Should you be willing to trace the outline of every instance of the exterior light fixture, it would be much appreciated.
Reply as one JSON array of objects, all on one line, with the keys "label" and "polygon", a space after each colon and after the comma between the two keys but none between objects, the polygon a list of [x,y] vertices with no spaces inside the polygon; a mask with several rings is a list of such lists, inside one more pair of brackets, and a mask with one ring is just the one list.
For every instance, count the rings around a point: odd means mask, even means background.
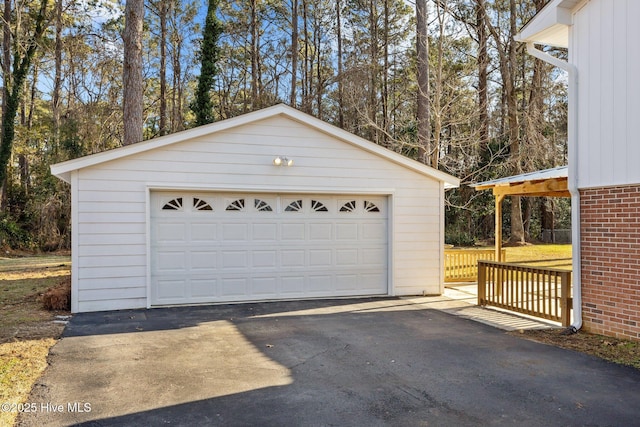
[{"label": "exterior light fixture", "polygon": [[273,164],[276,166],[288,166],[288,167],[292,166],[294,162],[293,159],[288,159],[290,158],[278,156],[273,160]]}]

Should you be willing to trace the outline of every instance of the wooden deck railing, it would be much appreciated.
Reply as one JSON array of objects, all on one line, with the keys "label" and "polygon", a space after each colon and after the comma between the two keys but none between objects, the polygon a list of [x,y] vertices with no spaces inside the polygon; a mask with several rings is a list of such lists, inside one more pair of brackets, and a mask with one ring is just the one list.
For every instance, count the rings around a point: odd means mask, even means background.
[{"label": "wooden deck railing", "polygon": [[571,317],[572,301],[570,294],[571,286],[571,271],[549,268],[541,268],[515,264],[502,263],[491,261],[478,261],[478,305],[489,305],[558,322],[565,326],[569,326]]},{"label": "wooden deck railing", "polygon": [[[478,260],[495,260],[495,252],[493,249],[485,250],[468,249],[464,250],[445,249],[445,282],[473,282],[477,281],[478,269]],[[501,260],[505,259],[506,251],[503,249],[501,253]]]}]

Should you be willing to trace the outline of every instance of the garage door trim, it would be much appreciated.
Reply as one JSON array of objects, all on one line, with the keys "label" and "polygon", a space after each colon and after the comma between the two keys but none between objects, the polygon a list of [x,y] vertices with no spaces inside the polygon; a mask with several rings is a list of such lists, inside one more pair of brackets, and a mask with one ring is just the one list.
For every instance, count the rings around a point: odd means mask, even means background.
[{"label": "garage door trim", "polygon": [[[345,197],[349,196],[362,197],[371,196],[384,200],[386,213],[385,237],[386,241],[386,249],[385,262],[386,272],[385,277],[386,283],[384,292],[377,293],[374,295],[393,295],[393,221],[394,191],[390,189],[352,189],[330,190],[323,188],[307,188],[303,190],[298,188],[291,188],[274,190],[265,188],[227,188],[177,185],[168,187],[148,184],[147,189],[147,264],[147,308],[177,304],[154,304],[152,296],[153,277],[152,266],[152,193],[167,192],[203,193],[232,196],[234,194],[255,195],[259,194],[286,197],[293,194],[306,196]],[[289,299],[326,298],[342,297],[336,294],[335,296],[297,296]],[[179,305],[230,303],[235,301],[215,301],[211,302],[182,303]],[[251,302],[251,298],[237,302]],[[279,297],[278,300],[288,299]],[[270,299],[258,299],[264,301]],[[367,294],[358,295],[363,296]]]}]

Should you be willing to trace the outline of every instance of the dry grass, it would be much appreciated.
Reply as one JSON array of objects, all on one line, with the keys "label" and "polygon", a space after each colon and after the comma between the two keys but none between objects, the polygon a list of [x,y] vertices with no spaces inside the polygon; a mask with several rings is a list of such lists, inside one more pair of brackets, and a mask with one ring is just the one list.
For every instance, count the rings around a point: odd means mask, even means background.
[{"label": "dry grass", "polygon": [[581,352],[596,356],[611,362],[640,369],[640,343],[638,342],[592,334],[583,331],[570,335],[565,335],[563,329],[552,329],[548,330],[529,330],[509,333],[531,340],[567,349]]},{"label": "dry grass", "polygon": [[[34,383],[40,376],[47,366],[47,358],[50,348],[57,342],[53,337],[35,340],[17,341],[0,344],[0,402],[12,404],[24,403],[28,397]],[[13,411],[0,411],[0,426],[12,426],[19,412]]]},{"label": "dry grass", "polygon": [[58,312],[51,312],[43,309],[41,298],[46,291],[69,281],[70,275],[68,267],[61,267],[54,270],[48,269],[43,271],[33,270],[18,272],[2,273],[0,284],[0,343],[20,338],[28,339],[42,336],[34,336],[35,331],[51,321]]},{"label": "dry grass", "polygon": [[[506,262],[524,264],[535,266],[541,266],[571,270],[572,266],[572,245],[568,244],[542,244],[540,245],[529,245],[509,247],[505,247],[506,254]],[[494,246],[480,246],[471,248],[459,248],[467,250],[493,250]]]},{"label": "dry grass", "polygon": [[[47,357],[50,347],[54,345],[63,330],[63,325],[53,323],[56,314],[69,314],[64,311],[48,311],[43,308],[42,296],[48,290],[70,282],[69,257],[29,257],[27,258],[0,258],[0,402],[23,403],[27,398],[34,383],[47,366]],[[17,415],[15,411],[0,413],[0,426],[9,426],[13,424]]]}]

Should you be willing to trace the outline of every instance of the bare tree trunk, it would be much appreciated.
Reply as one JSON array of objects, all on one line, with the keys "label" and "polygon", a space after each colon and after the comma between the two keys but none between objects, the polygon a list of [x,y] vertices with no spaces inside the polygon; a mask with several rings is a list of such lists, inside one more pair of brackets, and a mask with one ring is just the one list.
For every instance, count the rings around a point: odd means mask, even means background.
[{"label": "bare tree trunk", "polygon": [[161,0],[159,3],[159,12],[160,28],[161,32],[160,37],[160,68],[159,72],[160,86],[159,115],[160,113],[159,124],[159,131],[160,135],[164,135],[168,133],[167,114],[167,89],[166,68],[167,56],[166,52],[167,38],[167,16],[169,12],[170,4],[169,0]]},{"label": "bare tree trunk", "polygon": [[[526,113],[523,118],[525,122],[525,132],[528,156],[526,156],[529,161],[528,167],[534,167],[533,160],[536,159],[541,160],[546,164],[548,160],[555,166],[554,158],[555,150],[553,142],[553,138],[550,138],[552,144],[548,145],[543,131],[545,124],[544,115],[544,104],[543,83],[545,72],[545,63],[537,58],[533,58],[533,73],[531,79],[531,85],[529,93],[528,104],[523,109]],[[535,5],[538,12],[544,7],[544,1],[536,0]],[[523,101],[526,101],[526,97],[523,97]]]},{"label": "bare tree trunk", "polygon": [[171,38],[172,48],[170,51],[172,64],[172,99],[171,130],[173,132],[183,130],[184,118],[183,120],[182,99],[183,94],[182,67],[181,61],[182,59],[182,49],[183,39],[180,33],[179,20],[176,9],[170,9],[171,15],[171,30],[172,34]]},{"label": "bare tree trunk", "polygon": [[430,148],[430,128],[429,105],[429,75],[428,52],[428,33],[427,29],[428,17],[427,0],[416,0],[416,38],[417,60],[417,81],[418,85],[417,104],[417,128],[418,160],[426,164],[429,164]]},{"label": "bare tree trunk", "polygon": [[257,14],[257,0],[251,0],[250,23],[251,49],[250,47],[251,69],[251,89],[252,105],[254,110],[260,108],[259,91],[259,72],[258,67],[259,61],[258,57],[259,43],[258,34],[259,32]]},{"label": "bare tree trunk", "polygon": [[29,168],[29,164],[27,156],[24,154],[19,154],[18,157],[19,172],[21,185],[27,197],[29,196],[29,175],[30,177]]},{"label": "bare tree trunk", "polygon": [[171,128],[172,132],[182,130],[182,122],[181,89],[181,73],[180,54],[181,48],[179,44],[173,47],[175,51],[173,55],[172,62],[172,84],[173,88],[172,93],[172,121]]},{"label": "bare tree trunk", "polygon": [[57,0],[55,7],[55,31],[54,76],[54,84],[52,96],[53,139],[51,144],[54,157],[57,157],[57,152],[60,140],[60,119],[61,115],[60,106],[61,102],[62,70],[62,30],[63,25],[62,20],[63,0]]},{"label": "bare tree trunk", "polygon": [[318,22],[319,22],[318,10],[314,10],[314,45],[316,68],[315,72],[316,74],[316,96],[317,112],[316,117],[322,119],[323,115],[322,99],[323,99],[321,58],[322,60],[321,43],[321,27]]},{"label": "bare tree trunk", "polygon": [[[2,43],[3,55],[2,69],[3,73],[2,112],[2,120],[5,120],[7,116],[7,102],[9,98],[9,88],[11,84],[11,49],[12,37],[10,24],[11,20],[12,3],[11,0],[4,0],[3,21],[3,39]],[[0,180],[0,208],[4,208],[6,204],[6,196],[5,192],[6,184],[6,178]]]},{"label": "bare tree trunk", "polygon": [[297,77],[298,55],[298,2],[297,0],[292,0],[291,17],[292,27],[291,50],[291,70],[291,83],[290,104],[292,107],[296,107],[296,97]]},{"label": "bare tree trunk", "polygon": [[344,100],[342,75],[343,71],[342,44],[341,12],[342,0],[336,0],[336,18],[337,40],[337,65],[338,101],[338,119],[339,127],[344,129]]},{"label": "bare tree trunk", "polygon": [[143,79],[142,56],[142,39],[144,8],[144,0],[127,0],[125,8],[125,26],[123,34],[124,48],[123,79],[123,94],[124,132],[123,145],[129,145],[143,140]]},{"label": "bare tree trunk", "polygon": [[[516,21],[516,4],[515,0],[510,0],[510,38],[508,44],[508,62],[507,67],[509,71],[505,82],[507,101],[507,108],[510,148],[515,174],[522,173],[520,149],[520,140],[517,110],[517,96],[515,88],[515,70],[517,66],[516,46],[512,38],[517,32]],[[521,244],[525,243],[525,237],[522,213],[521,198],[518,196],[512,197],[511,214],[511,236],[509,241],[512,243]]]},{"label": "bare tree trunk", "polygon": [[303,110],[307,113],[311,113],[311,77],[312,79],[310,68],[309,43],[308,20],[308,0],[303,0],[303,5],[302,9],[303,15],[303,33],[304,45],[303,78],[302,104]]},{"label": "bare tree trunk", "polygon": [[531,222],[533,207],[533,201],[535,200],[530,197],[526,197],[523,202],[524,203],[523,226],[524,231],[525,235],[525,238],[531,239]]},{"label": "bare tree trunk", "polygon": [[31,130],[33,123],[33,118],[35,107],[36,101],[38,80],[39,68],[37,61],[33,67],[33,71],[32,76],[33,78],[31,83],[29,103],[29,108],[28,113],[26,119],[26,125],[29,130]]},{"label": "bare tree trunk", "polygon": [[483,154],[488,151],[489,139],[489,125],[488,102],[488,94],[487,90],[488,84],[488,65],[487,40],[485,0],[476,0],[476,24],[479,48],[478,53],[478,95],[479,117],[480,150]]},{"label": "bare tree trunk", "polygon": [[[27,125],[26,124],[26,106],[27,106],[26,102],[21,102],[20,105],[20,124],[23,126]],[[27,89],[28,83],[25,79],[23,86],[22,92],[27,94]]]},{"label": "bare tree trunk", "polygon": [[[487,27],[495,40],[499,59],[499,66],[503,84],[503,112],[506,105],[506,124],[509,141],[510,155],[513,174],[518,174],[522,172],[520,146],[520,137],[517,107],[517,95],[515,85],[515,76],[517,65],[516,47],[513,37],[517,33],[516,18],[516,0],[509,0],[509,34],[506,41],[502,41],[495,27],[486,21]],[[521,204],[521,198],[514,195],[511,199],[511,232],[510,243],[523,244],[525,240]]]},{"label": "bare tree trunk", "polygon": [[444,32],[445,21],[447,13],[447,3],[443,2],[436,5],[436,13],[439,26],[439,34],[437,48],[437,67],[435,73],[434,95],[433,122],[434,127],[432,148],[430,158],[430,163],[433,168],[438,168],[443,118],[442,117],[442,102],[443,80],[442,74],[444,63],[443,64],[444,50]]},{"label": "bare tree trunk", "polygon": [[382,112],[382,121],[381,126],[383,131],[383,135],[382,137],[384,146],[389,148],[388,138],[387,136],[389,132],[389,108],[388,101],[389,103],[388,84],[389,62],[389,28],[390,24],[389,9],[389,0],[384,0],[384,26],[383,33],[384,53],[382,79],[382,92],[381,96]]},{"label": "bare tree trunk", "polygon": [[11,0],[4,0],[3,23],[3,61],[2,65],[3,77],[3,87],[2,106],[3,118],[5,118],[7,102],[9,95],[9,88],[11,84],[11,68],[12,64],[11,51],[12,37],[10,24],[11,20],[12,4]]},{"label": "bare tree trunk", "polygon": [[368,96],[369,130],[369,139],[375,143],[379,143],[377,122],[376,118],[377,106],[377,100],[378,64],[378,34],[376,0],[369,0],[369,24],[370,38],[369,53],[370,57],[369,60],[370,64]]}]

